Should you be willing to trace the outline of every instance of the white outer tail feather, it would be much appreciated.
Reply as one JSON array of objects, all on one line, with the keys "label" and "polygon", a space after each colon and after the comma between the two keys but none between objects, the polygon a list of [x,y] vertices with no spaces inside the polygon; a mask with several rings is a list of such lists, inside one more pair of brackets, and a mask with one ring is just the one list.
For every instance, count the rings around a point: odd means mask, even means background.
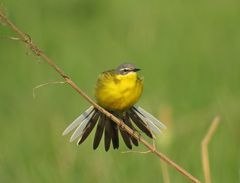
[{"label": "white outer tail feather", "polygon": [[70,142],[72,142],[78,138],[78,137],[82,135],[84,129],[93,115],[95,113],[93,113],[89,115],[88,114],[87,118],[84,119],[77,128],[72,135],[70,139]]},{"label": "white outer tail feather", "polygon": [[88,116],[91,111],[92,113],[92,111],[94,108],[95,107],[91,106],[77,118],[66,128],[62,134],[64,136],[66,135],[82,123],[84,119]]},{"label": "white outer tail feather", "polygon": [[138,106],[134,106],[136,109],[136,113],[137,111],[140,115],[139,116],[151,129],[152,130],[156,132],[157,133],[161,133],[161,129],[166,129],[166,126],[152,115],[146,111],[142,108]]}]

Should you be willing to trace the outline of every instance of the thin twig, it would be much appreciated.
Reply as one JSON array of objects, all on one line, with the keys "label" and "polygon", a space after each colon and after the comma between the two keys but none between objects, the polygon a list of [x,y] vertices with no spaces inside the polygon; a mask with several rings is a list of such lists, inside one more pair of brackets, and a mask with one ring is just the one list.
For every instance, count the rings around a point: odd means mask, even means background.
[{"label": "thin twig", "polygon": [[132,153],[141,154],[147,154],[152,152],[149,150],[147,151],[124,151],[120,153],[125,154]]},{"label": "thin twig", "polygon": [[1,39],[10,39],[15,41],[19,41],[21,39],[17,37],[7,36],[0,36]]},{"label": "thin twig", "polygon": [[202,141],[202,161],[203,169],[205,180],[206,183],[211,183],[211,176],[209,163],[208,146],[209,143],[218,126],[220,121],[220,117],[218,116],[216,116],[212,122],[212,123],[207,133]]},{"label": "thin twig", "polygon": [[53,81],[55,82],[50,82],[41,84],[33,88],[33,98],[36,98],[36,93],[35,95],[36,92],[35,91],[40,88],[51,84],[64,84],[67,82],[63,81]]},{"label": "thin twig", "polygon": [[[143,154],[147,154],[153,152],[151,150],[145,151],[136,151],[130,150],[132,151],[124,151],[120,153],[124,154],[131,153]],[[152,139],[152,145],[154,148],[155,150],[156,148],[155,139]]]},{"label": "thin twig", "polygon": [[26,43],[31,50],[38,56],[39,56],[58,72],[71,87],[75,90],[92,105],[101,112],[103,113],[129,134],[133,137],[138,140],[147,147],[150,151],[156,155],[168,164],[173,167],[179,172],[187,178],[193,182],[197,183],[201,182],[200,181],[184,169],[182,168],[162,153],[158,151],[150,144],[144,139],[136,133],[130,128],[126,125],[125,125],[123,121],[119,119],[97,104],[86,94],[71,80],[69,76],[68,76],[43,52],[39,49],[37,45],[31,40],[30,36],[23,32],[5,16],[3,12],[0,9],[0,18],[3,23],[7,26],[11,28],[19,37],[22,41]]}]

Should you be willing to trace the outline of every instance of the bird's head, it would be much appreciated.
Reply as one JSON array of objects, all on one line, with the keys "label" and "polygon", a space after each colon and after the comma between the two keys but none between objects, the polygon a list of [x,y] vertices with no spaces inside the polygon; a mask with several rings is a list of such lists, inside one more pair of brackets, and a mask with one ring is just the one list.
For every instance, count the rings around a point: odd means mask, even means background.
[{"label": "bird's head", "polygon": [[136,68],[136,66],[132,64],[122,64],[116,68],[115,71],[117,74],[124,75],[133,74],[137,74],[135,73],[141,70],[138,68]]}]

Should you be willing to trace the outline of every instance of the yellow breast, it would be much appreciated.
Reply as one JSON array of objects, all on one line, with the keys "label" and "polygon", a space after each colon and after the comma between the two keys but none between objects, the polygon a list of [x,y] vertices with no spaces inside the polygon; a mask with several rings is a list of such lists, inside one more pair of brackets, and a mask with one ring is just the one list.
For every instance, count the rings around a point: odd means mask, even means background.
[{"label": "yellow breast", "polygon": [[143,81],[139,78],[135,72],[130,73],[125,75],[116,74],[109,71],[110,72],[105,72],[103,73],[99,76],[95,90],[95,94],[98,104],[107,109],[115,111],[123,111],[134,105],[137,102],[141,95],[143,88]]}]

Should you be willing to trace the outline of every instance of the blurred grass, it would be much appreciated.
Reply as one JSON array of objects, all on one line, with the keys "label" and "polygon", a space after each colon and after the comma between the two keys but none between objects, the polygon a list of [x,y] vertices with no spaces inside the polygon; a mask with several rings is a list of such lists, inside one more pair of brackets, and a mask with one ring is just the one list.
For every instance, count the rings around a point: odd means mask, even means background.
[{"label": "blurred grass", "polygon": [[[165,1],[135,1],[59,0],[38,1],[34,0],[3,0],[1,3],[11,20],[27,33],[31,35],[34,41],[83,89],[92,96],[94,83],[99,72],[112,68],[123,62],[131,62],[140,67],[145,78],[145,89],[140,104],[145,108],[160,118],[164,115],[161,111],[171,108],[171,124],[166,134],[170,131],[170,138],[165,138],[164,133],[159,139],[168,140],[167,144],[159,148],[194,175],[203,180],[200,153],[200,143],[208,128],[213,117],[217,114],[222,115],[222,122],[210,145],[210,162],[213,182],[240,182],[239,129],[240,109],[240,87],[239,83],[240,73],[240,26],[239,22],[240,12],[240,2],[236,0],[206,1]],[[1,79],[0,98],[0,182],[69,182],[96,182],[100,183],[113,182],[162,182],[160,162],[152,155],[123,154],[119,152],[126,150],[123,144],[119,151],[104,152],[103,147],[96,151],[92,151],[92,136],[80,147],[68,143],[68,138],[61,136],[63,129],[89,105],[68,86],[60,85],[47,86],[36,91],[37,99],[32,99],[32,89],[40,84],[61,79],[51,68],[31,53],[22,43],[0,38],[0,75]],[[169,167],[171,182],[186,182],[186,179]],[[0,36],[11,36],[15,35],[6,27],[0,26]],[[141,147],[134,150],[145,149]]]}]

